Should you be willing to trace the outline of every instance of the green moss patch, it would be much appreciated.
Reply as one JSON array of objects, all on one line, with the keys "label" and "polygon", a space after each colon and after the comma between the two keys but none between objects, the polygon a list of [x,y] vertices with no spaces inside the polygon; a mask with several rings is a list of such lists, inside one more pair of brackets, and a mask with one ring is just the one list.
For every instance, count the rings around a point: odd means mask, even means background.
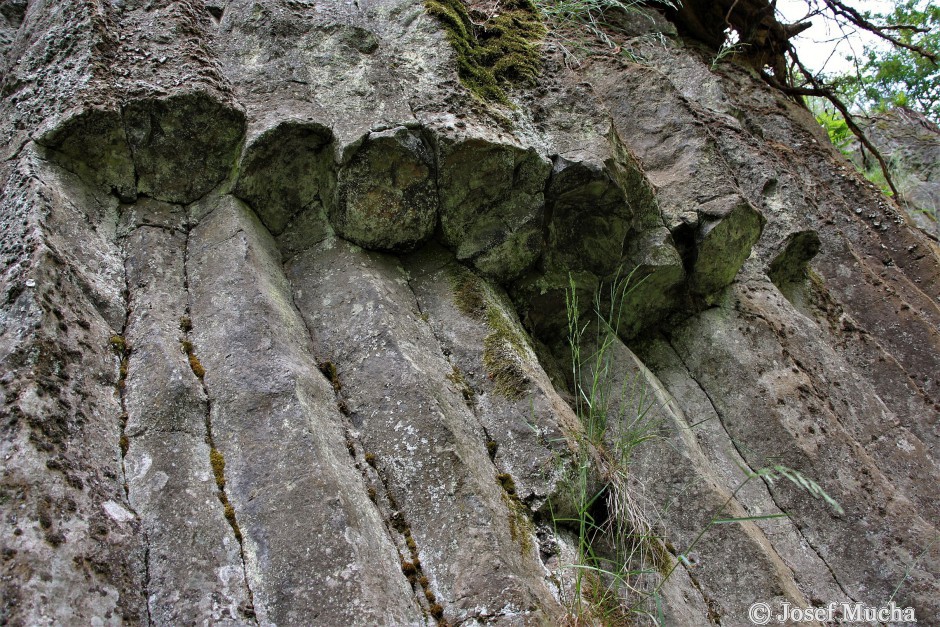
[{"label": "green moss patch", "polygon": [[520,355],[524,352],[523,340],[502,313],[497,308],[490,306],[487,312],[487,324],[493,331],[484,340],[484,350],[483,359],[488,375],[493,380],[496,392],[511,400],[516,400],[524,396],[529,380],[521,364]]},{"label": "green moss patch", "polygon": [[471,20],[470,10],[463,0],[425,0],[426,11],[441,21],[457,54],[458,74],[463,84],[474,94],[483,100],[510,104],[501,85],[517,82],[532,82],[540,72],[541,60],[540,46],[546,32],[538,10],[530,0],[504,0],[494,14]]},{"label": "green moss patch", "polygon": [[461,268],[455,270],[451,277],[456,306],[461,312],[474,319],[484,323],[491,329],[491,333],[484,338],[484,347],[483,360],[489,379],[493,381],[496,392],[510,400],[517,400],[524,395],[528,387],[529,380],[522,366],[522,357],[526,352],[526,340],[496,304],[488,293],[482,280],[467,270]]},{"label": "green moss patch", "polygon": [[512,476],[507,473],[497,474],[497,481],[502,489],[502,498],[509,511],[508,521],[511,539],[520,546],[522,554],[528,553],[533,547],[532,538],[534,534],[534,526],[526,508],[517,495],[516,486]]},{"label": "green moss patch", "polygon": [[224,490],[225,486],[225,480],[224,475],[225,463],[223,455],[216,448],[210,448],[210,462],[213,472],[216,484],[219,490]]},{"label": "green moss patch", "polygon": [[209,443],[210,447],[210,462],[216,485],[218,489],[217,496],[220,502],[223,506],[223,513],[239,543],[242,543],[242,534],[236,518],[234,507],[229,500],[225,491],[226,482],[225,477],[225,462],[224,457],[220,451],[214,447],[210,439]]},{"label": "green moss patch", "polygon": [[462,271],[453,273],[451,278],[454,290],[455,304],[460,311],[470,317],[480,321],[485,321],[487,313],[488,304],[482,281],[470,272]]},{"label": "green moss patch", "polygon": [[452,372],[445,377],[453,383],[454,383],[466,402],[472,405],[475,393],[471,386],[468,383],[461,370],[456,365],[452,365]]},{"label": "green moss patch", "polygon": [[192,372],[201,380],[203,380],[205,375],[205,370],[204,368],[194,353],[188,353],[188,359]]},{"label": "green moss patch", "polygon": [[111,335],[109,342],[111,347],[118,353],[123,355],[124,353],[128,351],[129,345],[123,336],[119,335]]},{"label": "green moss patch", "polygon": [[342,388],[342,385],[338,375],[338,371],[334,363],[330,361],[324,361],[318,364],[318,368],[321,372],[330,382],[335,392],[339,392]]}]

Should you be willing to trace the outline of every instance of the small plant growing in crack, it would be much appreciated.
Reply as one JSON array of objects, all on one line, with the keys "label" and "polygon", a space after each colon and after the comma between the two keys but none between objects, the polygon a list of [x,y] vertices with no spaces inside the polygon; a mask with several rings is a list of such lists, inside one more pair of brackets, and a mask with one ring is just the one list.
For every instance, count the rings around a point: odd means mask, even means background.
[{"label": "small plant growing in crack", "polygon": [[335,392],[339,392],[342,388],[342,384],[339,378],[336,365],[331,361],[327,360],[319,363],[318,368],[327,379],[329,381]]},{"label": "small plant growing in crack", "polygon": [[109,341],[109,345],[118,353],[122,355],[127,352],[129,352],[129,344],[123,336],[115,334],[110,337]]}]

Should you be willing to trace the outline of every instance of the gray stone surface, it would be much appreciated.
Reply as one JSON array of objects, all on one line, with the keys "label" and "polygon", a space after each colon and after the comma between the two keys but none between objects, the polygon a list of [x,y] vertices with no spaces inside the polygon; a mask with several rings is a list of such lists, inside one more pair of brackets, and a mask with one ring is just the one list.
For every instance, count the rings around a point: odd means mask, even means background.
[{"label": "gray stone surface", "polygon": [[419,622],[421,616],[388,534],[347,451],[342,416],[336,407],[332,389],[317,368],[305,322],[294,308],[289,284],[283,274],[274,241],[247,207],[236,199],[226,196],[214,200],[211,212],[190,232],[186,256],[194,351],[204,370],[213,442],[225,461],[226,491],[243,538],[242,551],[259,623],[299,624],[312,620],[334,624],[385,622],[390,624]]},{"label": "gray stone surface", "polygon": [[133,154],[137,179],[138,193],[165,201],[184,203],[195,201],[221,182],[230,172],[244,133],[244,116],[241,111],[228,107],[203,93],[178,93],[169,98],[150,101],[135,101],[124,107],[123,112],[128,133],[127,137]]},{"label": "gray stone surface", "polygon": [[298,305],[312,333],[317,352],[334,365],[354,429],[403,520],[401,525],[416,545],[412,557],[420,561],[431,592],[443,607],[446,620],[456,622],[490,619],[510,621],[551,620],[562,610],[546,585],[548,575],[539,560],[528,513],[515,511],[507,483],[498,479],[498,471],[487,452],[485,432],[451,379],[454,367],[446,361],[429,325],[424,321],[404,271],[395,258],[364,251],[341,240],[331,240],[292,259],[288,269]]},{"label": "gray stone surface", "polygon": [[[836,357],[801,339],[803,322],[797,317],[782,338],[769,322],[751,318],[746,325],[715,309],[681,328],[672,341],[690,374],[708,394],[726,430],[751,469],[779,462],[815,479],[846,511],[846,515],[822,515],[826,505],[782,481],[771,487],[775,503],[793,519],[809,543],[827,563],[842,588],[852,599],[874,604],[891,595],[892,581],[875,574],[897,570],[899,555],[901,563],[913,561],[918,546],[924,546],[936,532],[929,521],[931,505],[918,516],[916,504],[920,490],[933,493],[935,464],[929,457],[914,463],[926,483],[910,478],[910,463],[891,453],[891,462],[882,456],[884,438],[915,456],[924,449],[915,436],[896,424],[886,408],[863,387],[859,387],[843,364],[825,362]],[[926,572],[911,571],[906,599],[923,615],[935,614],[935,580]],[[752,310],[781,302],[781,296],[759,289],[747,291]],[[858,519],[865,519],[872,534],[859,537],[850,532]],[[869,397],[869,401],[843,411],[842,394],[857,398]],[[772,349],[779,355],[776,364],[756,361],[754,355],[768,354]],[[894,541],[895,551],[885,553],[879,541],[888,533]],[[715,394],[713,389],[727,389],[728,379],[741,384],[733,393]],[[825,394],[816,395],[820,372],[830,386]],[[868,556],[864,565],[857,560],[858,553]],[[866,425],[867,433],[857,431],[859,423]],[[901,463],[904,475],[891,466]],[[750,346],[749,350],[737,350],[732,346]],[[722,362],[721,370],[707,365]]]},{"label": "gray stone surface", "polygon": [[[664,566],[677,568],[658,592],[667,624],[744,625],[753,600],[823,605],[846,598],[913,605],[923,625],[937,615],[940,409],[940,248],[833,151],[807,111],[733,62],[722,63],[680,38],[668,16],[637,11],[617,17],[621,49],[575,59],[555,30],[540,47],[542,73],[530,84],[505,85],[507,103],[482,102],[459,81],[460,55],[443,25],[417,0],[335,2],[14,0],[0,5],[0,618],[3,624],[468,624],[590,623],[606,612],[654,608]],[[591,444],[573,408],[584,403],[572,388],[567,290],[576,289],[586,325],[594,293],[635,269],[606,383],[616,386],[642,381],[660,437],[637,447],[629,464],[612,466],[616,428]],[[578,526],[572,522],[582,464],[585,492],[605,494],[588,513],[606,523],[593,548],[610,556],[617,493],[636,505],[627,539],[650,550],[658,567],[616,608],[596,602],[589,585],[577,599]],[[841,503],[844,515],[785,480],[752,480],[730,501],[744,474],[774,462],[804,473]],[[733,516],[789,515],[710,528],[693,552],[683,553],[724,502]],[[904,152],[930,177],[929,148]]]},{"label": "gray stone surface", "polygon": [[[8,172],[2,193],[4,211],[3,246],[6,255],[0,292],[5,295],[0,325],[2,428],[2,518],[0,524],[3,566],[0,620],[12,624],[92,623],[115,624],[146,622],[146,540],[124,493],[120,464],[120,405],[116,392],[118,361],[110,347],[113,324],[122,324],[124,306],[119,285],[122,274],[120,255],[107,228],[93,228],[109,211],[84,192],[75,177],[49,172],[37,158],[27,156]],[[84,242],[80,248],[67,242]]]},{"label": "gray stone surface", "polygon": [[572,448],[578,447],[575,435],[581,429],[577,417],[556,391],[533,351],[530,340],[509,305],[508,298],[454,260],[444,251],[431,249],[408,257],[403,262],[422,315],[427,321],[453,370],[448,377],[457,388],[483,428],[489,454],[498,470],[512,475],[517,496],[534,512],[545,509],[550,498],[556,510],[565,508],[563,491],[559,486],[570,470]]}]

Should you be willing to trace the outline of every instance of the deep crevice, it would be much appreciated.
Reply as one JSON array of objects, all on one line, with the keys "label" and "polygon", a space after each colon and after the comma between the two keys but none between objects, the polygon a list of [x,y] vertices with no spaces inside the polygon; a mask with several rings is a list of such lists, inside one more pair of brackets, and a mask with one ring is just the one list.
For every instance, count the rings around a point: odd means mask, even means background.
[{"label": "deep crevice", "polygon": [[186,293],[186,303],[184,316],[180,320],[180,343],[194,376],[198,379],[205,399],[205,440],[210,449],[209,460],[217,488],[217,496],[223,508],[223,512],[239,545],[239,553],[242,564],[243,578],[247,596],[247,603],[238,610],[254,624],[258,624],[254,603],[254,598],[249,579],[243,538],[234,508],[225,491],[224,456],[216,447],[212,428],[211,415],[213,401],[205,381],[205,371],[196,354],[194,345],[191,340],[192,323],[191,318],[191,296],[189,277],[189,254],[192,225],[187,216],[183,261],[184,281],[184,289]]},{"label": "deep crevice", "polygon": [[698,254],[695,229],[691,224],[683,222],[674,228],[671,232],[673,241],[682,261],[687,277],[692,275]]},{"label": "deep crevice", "polygon": [[119,441],[121,474],[126,505],[138,522],[144,542],[144,588],[143,592],[148,625],[152,625],[153,621],[149,602],[150,596],[150,544],[149,535],[141,517],[131,503],[127,477],[125,460],[130,444],[126,431],[128,420],[128,413],[126,399],[126,383],[132,346],[126,341],[126,336],[132,311],[130,304],[130,286],[127,268],[127,254],[122,245],[122,264],[124,284],[122,292],[125,308],[125,315],[120,334],[112,336],[109,342],[111,347],[117,354],[120,360],[119,365],[119,376],[116,386],[120,404],[120,432]]},{"label": "deep crevice", "polygon": [[[723,417],[710,394],[694,375],[682,356],[672,343],[672,339],[667,336],[666,340],[670,348],[679,360],[689,377],[704,394],[718,419],[719,424],[739,457],[744,464],[747,470],[753,474],[753,470],[735,438],[733,438],[726,428]],[[816,546],[807,538],[799,524],[788,516],[794,528],[804,542],[817,556],[825,566],[835,584],[850,601],[856,602],[837,577],[830,564],[823,557]],[[765,487],[765,492],[779,512],[787,512],[777,502],[770,484],[765,477],[761,476],[761,480]],[[794,579],[796,581],[796,575],[788,564]],[[782,561],[786,564],[785,560],[780,556]]]},{"label": "deep crevice", "polygon": [[211,18],[216,26],[220,25],[224,12],[224,7],[212,5],[207,5],[206,10],[210,14]]}]

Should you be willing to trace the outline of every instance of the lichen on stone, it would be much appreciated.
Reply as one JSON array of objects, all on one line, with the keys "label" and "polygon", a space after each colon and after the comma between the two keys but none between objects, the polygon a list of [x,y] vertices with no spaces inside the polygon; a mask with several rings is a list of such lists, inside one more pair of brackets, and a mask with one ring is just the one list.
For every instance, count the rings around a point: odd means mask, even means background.
[{"label": "lichen on stone", "polygon": [[424,0],[427,12],[439,19],[447,31],[449,40],[457,55],[458,74],[462,82],[471,92],[482,100],[510,104],[501,84],[516,82],[531,83],[540,72],[541,60],[540,46],[546,32],[537,9],[530,0],[507,0],[500,4],[499,10],[482,21],[472,21],[468,7],[462,0]]},{"label": "lichen on stone", "polygon": [[400,252],[410,250],[432,235],[437,224],[438,194],[434,163],[435,159],[429,138],[423,131],[400,127],[389,130],[370,132],[342,166],[338,175],[338,195],[329,217],[332,226],[341,237],[365,248]]}]

